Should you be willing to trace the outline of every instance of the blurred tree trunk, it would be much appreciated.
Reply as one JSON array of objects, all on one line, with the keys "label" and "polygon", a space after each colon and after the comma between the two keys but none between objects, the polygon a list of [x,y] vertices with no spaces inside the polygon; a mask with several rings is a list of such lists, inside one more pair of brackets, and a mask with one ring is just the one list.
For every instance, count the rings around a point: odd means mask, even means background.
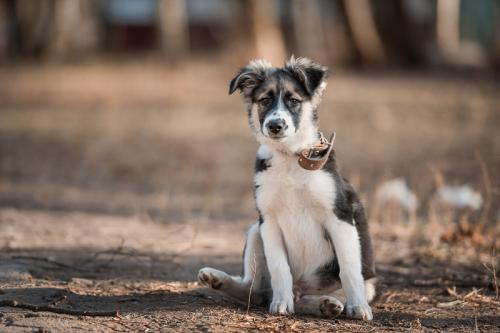
[{"label": "blurred tree trunk", "polygon": [[377,31],[373,12],[369,0],[358,0],[356,1],[348,0],[343,1],[347,18],[354,44],[359,51],[362,59],[362,62],[368,65],[378,65],[386,63],[386,58],[384,52],[383,46]]},{"label": "blurred tree trunk", "polygon": [[436,14],[436,3],[432,0],[421,0],[417,1],[405,0],[383,0],[373,4],[375,19],[381,40],[383,44],[387,60],[391,64],[410,66],[418,66],[431,63],[435,63],[438,57],[438,52],[436,44],[436,30],[435,26]]},{"label": "blurred tree trunk", "polygon": [[99,37],[98,6],[95,0],[55,0],[53,25],[48,52],[48,57],[59,59],[74,57],[78,57],[85,53],[95,51],[98,45]]},{"label": "blurred tree trunk", "polygon": [[455,61],[459,58],[460,40],[460,0],[438,0],[437,5],[437,43],[444,57],[451,61]]},{"label": "blurred tree trunk", "polygon": [[277,5],[277,1],[272,1],[250,0],[250,8],[252,19],[252,23],[255,41],[257,56],[265,58],[270,61],[275,65],[281,65],[286,59],[286,51],[284,39],[279,19],[279,15],[276,9]]},{"label": "blurred tree trunk", "polygon": [[169,57],[174,59],[185,55],[189,53],[189,22],[187,12],[186,2],[182,0],[159,0],[159,6],[158,15],[160,35],[160,43],[162,51]]},{"label": "blurred tree trunk", "polygon": [[7,52],[12,59],[18,56],[26,56],[37,57],[41,56],[46,49],[51,31],[54,9],[54,4],[52,0],[41,0],[37,1],[27,0],[4,0],[5,17],[7,18],[7,36],[6,45]]},{"label": "blurred tree trunk", "polygon": [[495,50],[494,61],[494,65],[497,71],[500,75],[500,2],[497,1],[496,5],[495,14]]},{"label": "blurred tree trunk", "polygon": [[292,15],[294,31],[294,35],[298,56],[306,56],[314,59],[319,62],[325,62],[326,60],[325,38],[322,24],[321,5],[317,0],[292,0],[291,3]]},{"label": "blurred tree trunk", "polygon": [[322,24],[322,28],[324,37],[324,47],[327,58],[326,63],[345,65],[350,64],[359,56],[356,52],[354,48],[345,17],[345,10],[342,5],[341,0],[337,0],[333,1],[329,0],[323,0],[321,3],[321,12],[324,17]]},{"label": "blurred tree trunk", "polygon": [[11,23],[8,10],[6,1],[0,1],[0,62],[6,60],[8,56],[9,48],[9,31],[11,28]]}]

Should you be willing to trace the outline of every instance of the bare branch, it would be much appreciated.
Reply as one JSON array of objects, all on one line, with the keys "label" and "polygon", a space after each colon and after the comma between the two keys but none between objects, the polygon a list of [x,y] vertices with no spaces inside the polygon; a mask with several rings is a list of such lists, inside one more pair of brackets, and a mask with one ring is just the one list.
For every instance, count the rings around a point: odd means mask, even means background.
[{"label": "bare branch", "polygon": [[36,312],[42,311],[46,312],[50,312],[60,314],[64,314],[76,316],[106,317],[114,317],[118,316],[118,311],[97,311],[77,310],[57,308],[53,306],[45,305],[38,305],[15,301],[17,300],[0,300],[0,307],[11,307],[24,309]]}]

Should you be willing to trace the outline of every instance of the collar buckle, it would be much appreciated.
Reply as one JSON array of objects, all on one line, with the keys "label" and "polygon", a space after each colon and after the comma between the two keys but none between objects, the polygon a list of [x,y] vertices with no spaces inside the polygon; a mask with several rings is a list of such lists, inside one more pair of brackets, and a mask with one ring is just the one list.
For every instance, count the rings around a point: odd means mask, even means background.
[{"label": "collar buckle", "polygon": [[329,158],[333,149],[333,145],[336,135],[334,131],[328,141],[320,131],[320,137],[319,142],[314,144],[309,148],[303,149],[298,155],[299,157],[298,162],[301,167],[307,170],[313,171],[321,169],[325,165]]}]

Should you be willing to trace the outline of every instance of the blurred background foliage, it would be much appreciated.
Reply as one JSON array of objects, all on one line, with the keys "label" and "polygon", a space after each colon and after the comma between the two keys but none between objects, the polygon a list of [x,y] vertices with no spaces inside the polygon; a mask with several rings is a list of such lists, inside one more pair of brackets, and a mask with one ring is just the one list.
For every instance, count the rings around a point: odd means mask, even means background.
[{"label": "blurred background foliage", "polygon": [[279,65],[292,54],[306,56],[331,67],[332,73],[321,110],[322,126],[327,133],[334,128],[338,134],[338,152],[344,171],[360,190],[374,220],[417,220],[462,223],[462,232],[469,232],[464,223],[495,222],[500,216],[499,196],[500,136],[500,86],[497,79],[500,67],[500,0],[251,0],[241,1],[219,0],[0,0],[0,205],[4,207],[144,215],[164,221],[209,218],[228,220],[239,218],[250,219],[255,216],[251,188],[252,165],[256,145],[248,132],[243,108],[236,97],[227,98],[227,84],[235,72],[252,58],[264,57]]},{"label": "blurred background foliage", "polygon": [[203,56],[207,54],[235,53],[269,58],[274,62],[281,63],[288,54],[307,54],[322,63],[349,66],[398,66],[411,67],[468,66],[479,68],[498,68],[500,61],[500,2],[496,0],[385,0],[335,1],[317,0],[232,1],[228,0],[84,0],[1,0],[0,5],[0,58],[6,62],[21,59],[72,61],[102,54],[135,54],[142,51],[156,54],[159,58],[170,59]]}]

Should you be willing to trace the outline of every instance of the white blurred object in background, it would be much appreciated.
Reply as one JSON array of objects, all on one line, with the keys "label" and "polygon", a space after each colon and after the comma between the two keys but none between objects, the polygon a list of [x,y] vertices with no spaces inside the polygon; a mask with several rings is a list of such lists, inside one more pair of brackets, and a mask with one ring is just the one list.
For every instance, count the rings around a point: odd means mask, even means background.
[{"label": "white blurred object in background", "polygon": [[399,204],[408,211],[414,211],[418,206],[418,201],[417,197],[410,189],[407,185],[405,180],[401,178],[397,178],[385,182],[377,189],[376,196],[377,200],[382,204],[388,202],[394,202]]},{"label": "white blurred object in background", "polygon": [[440,201],[449,204],[458,208],[466,208],[468,207],[476,210],[482,207],[483,203],[482,195],[478,192],[473,190],[469,185],[455,186],[449,186],[445,185],[438,188],[435,194],[435,198]]}]

